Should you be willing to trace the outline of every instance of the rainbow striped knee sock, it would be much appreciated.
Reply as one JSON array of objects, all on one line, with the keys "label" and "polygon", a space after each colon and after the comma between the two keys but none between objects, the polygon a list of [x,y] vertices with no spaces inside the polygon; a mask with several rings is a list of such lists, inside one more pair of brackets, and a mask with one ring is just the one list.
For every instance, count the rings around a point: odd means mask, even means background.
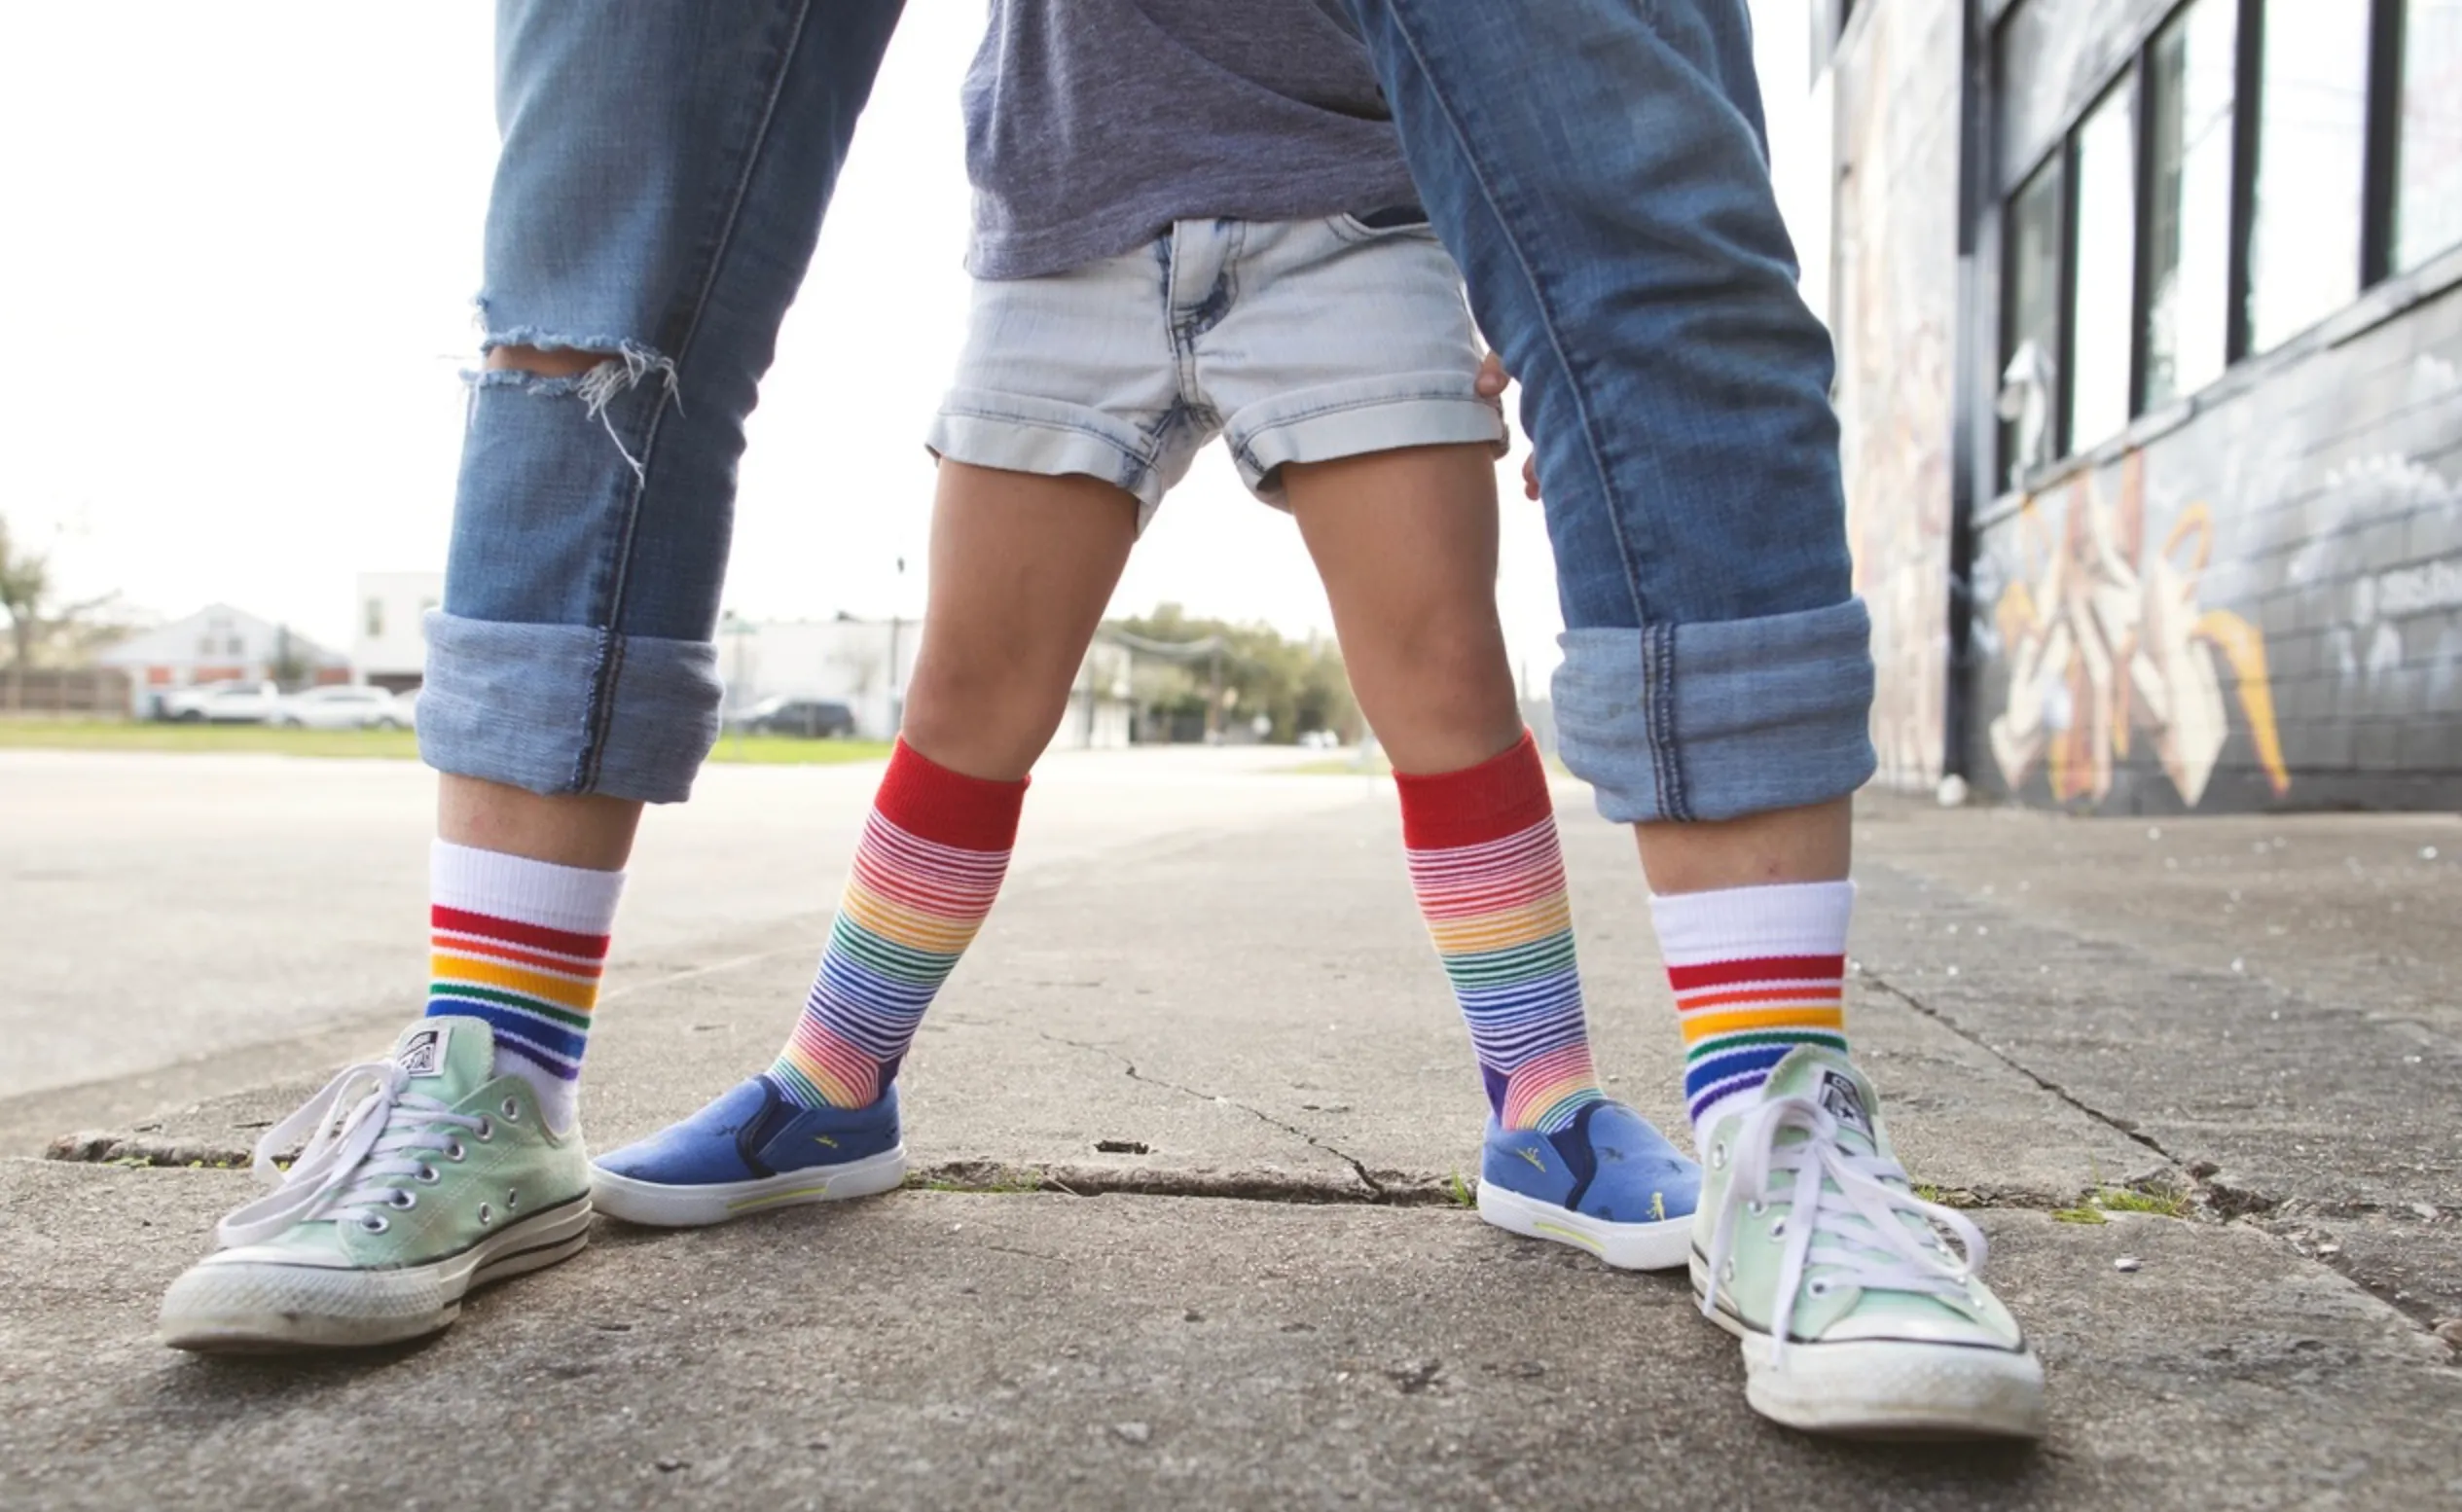
[{"label": "rainbow striped knee sock", "polygon": [[805,1109],[867,1107],[890,1085],[928,1006],[988,914],[1004,876],[1028,783],[978,779],[941,768],[900,740],[882,783],[805,1010],[768,1074],[787,1100]]},{"label": "rainbow striped knee sock", "polygon": [[493,1028],[496,1073],[516,1072],[531,1082],[549,1126],[561,1132],[574,1124],[578,1077],[625,874],[567,867],[439,841],[431,850],[431,980],[426,1014],[481,1018]]},{"label": "rainbow striped knee sock", "polygon": [[1441,775],[1398,774],[1407,858],[1414,889],[1469,1029],[1491,1105],[1502,1127],[1554,1133],[1568,1127],[1582,1104],[1600,1099],[1586,1030],[1562,855],[1542,762],[1528,733],[1514,748],[1479,766]]},{"label": "rainbow striped knee sock", "polygon": [[1751,1100],[1777,1062],[1798,1044],[1814,1043],[1846,1053],[1842,1006],[1845,947],[1854,895],[1851,882],[1748,887],[1652,897],[1651,910],[1686,1046],[1685,1097],[1697,1139],[1703,1140],[1719,1118]]}]

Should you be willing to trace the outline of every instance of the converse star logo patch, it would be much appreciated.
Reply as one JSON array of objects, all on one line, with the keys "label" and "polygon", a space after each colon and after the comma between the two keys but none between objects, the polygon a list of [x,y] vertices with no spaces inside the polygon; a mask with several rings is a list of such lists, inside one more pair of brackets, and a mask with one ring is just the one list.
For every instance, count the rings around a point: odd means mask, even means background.
[{"label": "converse star logo patch", "polygon": [[1875,1137],[1860,1093],[1851,1080],[1835,1071],[1824,1071],[1820,1104],[1843,1125],[1856,1130],[1868,1139]]},{"label": "converse star logo patch", "polygon": [[420,1028],[407,1036],[397,1057],[396,1064],[411,1077],[417,1078],[438,1076],[444,1072],[451,1029],[450,1025]]}]

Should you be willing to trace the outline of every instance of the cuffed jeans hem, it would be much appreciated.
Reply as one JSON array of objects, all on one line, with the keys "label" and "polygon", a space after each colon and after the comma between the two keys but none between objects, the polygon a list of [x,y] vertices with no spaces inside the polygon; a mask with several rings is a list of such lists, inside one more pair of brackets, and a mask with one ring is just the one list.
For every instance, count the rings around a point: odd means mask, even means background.
[{"label": "cuffed jeans hem", "polygon": [[1569,770],[1594,787],[1601,815],[1614,822],[1720,820],[1822,803],[1851,793],[1871,777],[1877,763],[1868,729],[1874,680],[1868,613],[1860,598],[1828,608],[1740,621],[1568,630],[1559,640],[1567,655],[1552,683],[1560,751]]},{"label": "cuffed jeans hem", "polygon": [[981,467],[1053,477],[1084,475],[1109,482],[1138,498],[1140,533],[1156,512],[1169,483],[1154,466],[1151,450],[1134,431],[1113,427],[1098,411],[1027,396],[964,389],[952,394],[934,419],[925,444],[934,456]]},{"label": "cuffed jeans hem", "polygon": [[682,802],[717,736],[722,696],[714,644],[622,634],[587,627],[478,621],[432,610],[427,617],[427,668],[416,714],[421,759],[439,772],[488,780],[549,796],[588,793],[653,803]]}]

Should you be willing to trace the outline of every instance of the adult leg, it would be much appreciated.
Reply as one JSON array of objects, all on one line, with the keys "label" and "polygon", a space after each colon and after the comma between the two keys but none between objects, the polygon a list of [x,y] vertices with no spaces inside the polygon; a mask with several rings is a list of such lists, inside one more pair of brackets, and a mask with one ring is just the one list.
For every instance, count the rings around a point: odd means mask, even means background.
[{"label": "adult leg", "polygon": [[1031,767],[1061,724],[1072,683],[1137,534],[1139,500],[1113,485],[1087,476],[1043,476],[943,461],[934,515],[929,597],[903,735],[880,789],[804,1011],[773,1064],[673,1128],[600,1159],[595,1190],[601,1208],[634,1221],[681,1227],[716,1223],[757,1211],[887,1190],[904,1177],[904,1159],[894,1081],[923,1016],[994,904],[1008,862]]},{"label": "adult leg", "polygon": [[349,1139],[313,1142],[275,1193],[224,1220],[221,1251],[178,1280],[164,1302],[163,1336],[188,1348],[261,1348],[384,1343],[444,1327],[471,1283],[564,1259],[587,1239],[589,1178],[571,1104],[621,876],[641,803],[681,800],[714,735],[718,693],[712,638],[744,419],[816,237],[822,211],[899,8],[895,0],[735,0],[705,6],[572,7],[547,0],[503,0],[497,18],[498,112],[504,139],[486,234],[485,368],[474,380],[443,610],[429,620],[429,668],[418,718],[422,756],[444,775],[435,850],[431,1015],[405,1032],[391,1060],[354,1068],[269,1139],[269,1148],[320,1128],[345,1096],[362,1099]]},{"label": "adult leg", "polygon": [[1355,693],[1397,770],[1406,851],[1415,892],[1468,1027],[1493,1117],[1485,1142],[1478,1206],[1483,1218],[1514,1232],[1578,1245],[1622,1268],[1652,1269],[1684,1264],[1699,1173],[1630,1108],[1604,1099],[1593,1067],[1562,856],[1544,767],[1523,722],[1496,610],[1497,509],[1492,447],[1482,444],[1414,447],[1282,468],[1282,486],[1325,585]]},{"label": "adult leg", "polygon": [[2013,1322],[1966,1269],[1934,1258],[1933,1223],[1954,1230],[1979,1264],[1981,1238],[1959,1216],[1914,1199],[1875,1119],[1870,1088],[1845,1058],[1837,1009],[1848,901],[1846,796],[1870,775],[1868,618],[1850,591],[1827,337],[1793,289],[1794,261],[1771,193],[1744,0],[1566,0],[1543,13],[1419,0],[1353,0],[1434,226],[1463,266],[1478,317],[1524,386],[1523,419],[1537,446],[1568,630],[1555,693],[1563,754],[1611,818],[1635,823],[1690,1052],[1686,1085],[1710,1166],[1694,1268],[1705,1310],[1744,1338],[1754,1406],[1799,1427],[2038,1434],[2043,1421],[2040,1370]]}]

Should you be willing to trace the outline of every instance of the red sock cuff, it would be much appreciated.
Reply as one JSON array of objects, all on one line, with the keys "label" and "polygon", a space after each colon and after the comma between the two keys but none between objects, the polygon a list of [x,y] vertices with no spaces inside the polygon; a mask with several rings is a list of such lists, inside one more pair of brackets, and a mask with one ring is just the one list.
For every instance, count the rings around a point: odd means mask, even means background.
[{"label": "red sock cuff", "polygon": [[979,851],[1005,852],[1012,848],[1029,780],[1001,781],[973,777],[938,765],[899,738],[874,803],[883,816],[908,833],[939,845]]},{"label": "red sock cuff", "polygon": [[1482,764],[1453,773],[1429,775],[1394,774],[1400,792],[1405,846],[1413,850],[1441,849],[1485,844],[1522,832],[1552,815],[1545,767],[1528,730],[1514,746]]}]

